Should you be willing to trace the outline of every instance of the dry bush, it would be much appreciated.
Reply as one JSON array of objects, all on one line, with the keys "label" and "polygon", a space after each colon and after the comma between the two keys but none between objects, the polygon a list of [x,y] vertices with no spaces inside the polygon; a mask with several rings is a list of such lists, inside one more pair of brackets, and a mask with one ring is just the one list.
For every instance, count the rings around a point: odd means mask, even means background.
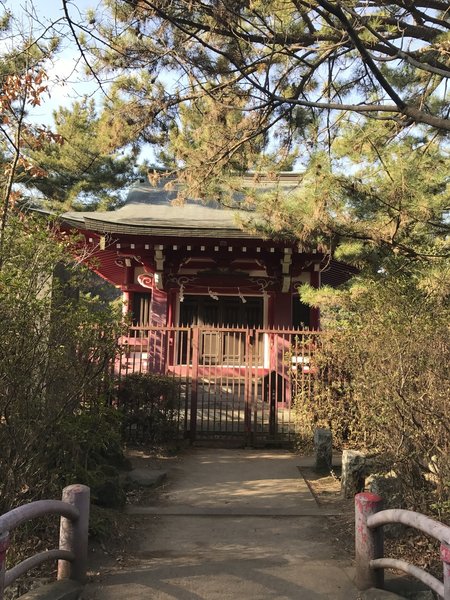
[{"label": "dry bush", "polygon": [[439,513],[448,510],[450,495],[450,466],[448,460],[450,449],[450,410],[448,402],[450,389],[449,307],[445,293],[445,282],[437,289],[430,289],[411,279],[386,278],[360,287],[354,287],[352,292],[340,295],[332,308],[333,313],[316,359],[319,374],[315,384],[314,397],[308,402],[298,399],[298,410],[303,422],[332,428],[336,446],[357,447],[377,455],[381,471],[394,471],[401,483],[404,506],[421,510],[430,510],[430,504]]},{"label": "dry bush", "polygon": [[[87,421],[100,422],[111,384],[110,364],[115,352],[118,323],[114,310],[86,294],[77,293],[81,271],[69,258],[67,242],[50,237],[48,227],[30,218],[10,219],[7,226],[0,273],[0,428],[0,511],[4,512],[21,503],[44,497],[60,496],[62,485],[69,483],[92,463]],[[54,277],[55,267],[63,262],[71,276],[65,281]],[[108,446],[107,436],[99,436],[99,443]],[[113,427],[108,428],[111,441],[116,434]]]}]

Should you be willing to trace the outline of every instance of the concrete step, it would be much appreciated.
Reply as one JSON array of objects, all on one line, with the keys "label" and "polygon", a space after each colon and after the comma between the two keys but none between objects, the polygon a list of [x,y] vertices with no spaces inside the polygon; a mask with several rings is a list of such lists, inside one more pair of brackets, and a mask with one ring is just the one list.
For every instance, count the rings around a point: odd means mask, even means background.
[{"label": "concrete step", "polygon": [[362,592],[361,593],[361,600],[405,600],[405,597],[389,591],[373,588],[371,588]]},{"label": "concrete step", "polygon": [[360,600],[434,600],[434,596],[432,590],[409,590],[404,592],[404,595],[400,595],[392,591],[376,589],[377,588],[372,588],[361,593]]},{"label": "concrete step", "polygon": [[129,505],[125,507],[126,514],[143,516],[147,515],[170,516],[201,516],[211,516],[250,517],[317,517],[321,518],[329,516],[336,516],[340,513],[335,510],[329,510],[316,506],[298,507],[300,508],[289,507],[286,509],[279,509],[268,507],[249,507],[238,505],[199,506],[180,504],[180,505],[173,504],[165,506],[159,505],[155,506],[133,505]]}]

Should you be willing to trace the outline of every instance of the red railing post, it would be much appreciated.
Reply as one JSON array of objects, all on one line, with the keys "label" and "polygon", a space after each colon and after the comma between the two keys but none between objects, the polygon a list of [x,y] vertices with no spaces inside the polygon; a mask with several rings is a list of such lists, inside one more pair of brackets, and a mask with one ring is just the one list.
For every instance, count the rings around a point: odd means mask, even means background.
[{"label": "red railing post", "polygon": [[5,584],[6,562],[6,556],[7,550],[9,546],[9,532],[7,531],[0,534],[0,600],[3,600],[4,594]]},{"label": "red railing post", "polygon": [[61,516],[60,529],[59,549],[73,552],[75,557],[73,562],[62,560],[58,560],[58,565],[57,580],[69,578],[83,583],[86,578],[89,522],[90,494],[89,487],[79,484],[74,484],[63,489],[62,500],[76,507],[79,513],[78,519],[74,521]]},{"label": "red railing post", "polygon": [[440,550],[441,557],[443,564],[443,573],[444,595],[444,600],[450,600],[450,543],[442,540]]},{"label": "red railing post", "polygon": [[383,532],[382,527],[373,528],[369,528],[367,524],[368,517],[380,511],[382,507],[382,498],[374,493],[364,492],[355,495],[355,552],[356,570],[355,583],[358,589],[363,590],[373,587],[376,588],[383,588],[384,580],[384,573],[383,569],[373,569],[370,565],[370,561],[383,557]]}]

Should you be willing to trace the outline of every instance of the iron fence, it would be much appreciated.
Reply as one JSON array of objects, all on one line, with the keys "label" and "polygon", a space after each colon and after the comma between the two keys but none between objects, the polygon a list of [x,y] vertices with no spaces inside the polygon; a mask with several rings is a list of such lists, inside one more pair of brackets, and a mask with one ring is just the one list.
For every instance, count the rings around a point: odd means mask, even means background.
[{"label": "iron fence", "polygon": [[[178,434],[192,439],[205,438],[241,437],[252,443],[261,438],[290,442],[295,436],[295,399],[299,396],[313,398],[316,372],[314,358],[320,339],[320,332],[282,328],[257,328],[218,326],[170,327],[136,327],[131,328],[119,341],[120,351],[115,364],[115,373],[119,381],[131,373],[151,373],[172,378],[177,382],[178,395],[175,410],[176,427]],[[136,440],[142,435],[136,429],[128,434]]]}]

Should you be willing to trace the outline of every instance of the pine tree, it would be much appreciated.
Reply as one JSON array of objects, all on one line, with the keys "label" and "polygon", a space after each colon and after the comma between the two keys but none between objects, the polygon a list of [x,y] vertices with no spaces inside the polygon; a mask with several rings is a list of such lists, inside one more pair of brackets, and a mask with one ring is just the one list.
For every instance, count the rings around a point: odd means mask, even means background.
[{"label": "pine tree", "polygon": [[86,60],[98,76],[114,80],[109,108],[125,126],[132,142],[151,142],[164,149],[160,156],[174,168],[180,168],[186,194],[221,196],[223,187],[234,190],[229,174],[247,169],[272,171],[294,167],[301,172],[297,192],[284,196],[278,190],[259,199],[260,215],[250,225],[281,237],[289,237],[334,253],[338,247],[340,257],[377,268],[392,257],[439,256],[445,254],[447,191],[445,138],[450,130],[446,84],[450,75],[449,40],[450,24],[446,1],[426,0],[418,3],[335,0],[246,2],[225,1],[206,5],[198,1],[106,0],[104,13],[90,16],[90,29],[79,40]]},{"label": "pine tree", "polygon": [[[125,96],[133,101],[144,132],[150,137],[167,124],[167,117],[176,114],[179,105],[201,97],[220,102],[224,95],[234,96],[234,105],[257,114],[261,132],[268,126],[282,123],[294,129],[305,111],[324,115],[333,122],[343,113],[351,112],[370,117],[392,120],[404,128],[415,122],[445,132],[450,131],[445,84],[450,76],[448,3],[441,0],[423,0],[419,3],[405,2],[330,0],[279,0],[239,2],[228,0],[206,4],[198,0],[104,0],[102,13],[88,15],[89,27],[83,27],[83,34],[78,40],[85,49],[84,57],[93,71],[119,78]],[[77,25],[75,15],[71,24]]]},{"label": "pine tree", "polygon": [[69,108],[61,107],[54,114],[55,130],[62,141],[61,145],[43,144],[41,148],[31,153],[34,161],[40,165],[45,172],[45,176],[35,179],[33,184],[46,200],[46,204],[58,210],[67,209],[89,210],[114,208],[121,200],[121,194],[127,187],[134,174],[135,153],[132,149],[116,148],[109,134],[108,117],[106,110],[98,116],[94,100],[85,99],[80,102],[76,102]]}]

